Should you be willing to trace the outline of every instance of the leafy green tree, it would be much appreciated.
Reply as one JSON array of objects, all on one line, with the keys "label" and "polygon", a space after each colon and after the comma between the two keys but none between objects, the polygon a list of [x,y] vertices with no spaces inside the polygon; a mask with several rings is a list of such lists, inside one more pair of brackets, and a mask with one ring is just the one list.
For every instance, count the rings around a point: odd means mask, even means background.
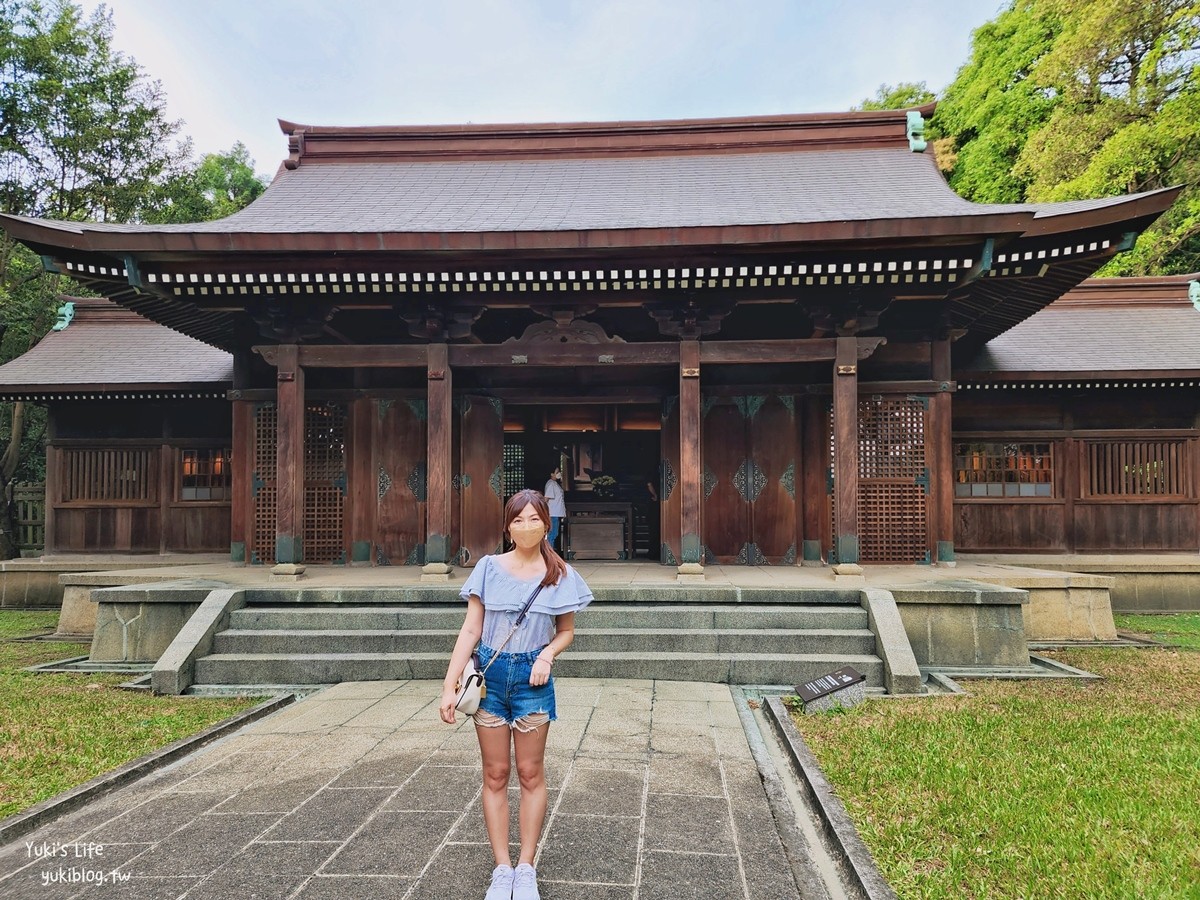
[{"label": "leafy green tree", "polygon": [[155,207],[149,210],[144,217],[145,221],[157,223],[185,223],[223,218],[243,208],[263,193],[267,183],[254,172],[254,163],[242,142],[237,142],[228,153],[205,155],[194,168],[174,176],[158,187]]},{"label": "leafy green tree", "polygon": [[[103,6],[88,17],[70,0],[0,0],[0,212],[75,221],[130,222],[194,221],[227,215],[256,197],[264,189],[240,143],[229,154],[214,154],[192,163],[190,141],[179,136],[180,123],[169,119],[161,84],[146,77],[135,61],[113,49],[113,17]],[[81,287],[63,276],[45,272],[38,257],[0,230],[0,363],[26,352],[51,328],[61,293],[86,293]],[[41,442],[46,410],[19,403],[0,404],[0,486],[6,489],[15,480],[40,480],[45,477]],[[11,517],[0,517],[0,557],[13,555]]]},{"label": "leafy green tree", "polygon": [[894,86],[883,84],[878,88],[874,97],[864,99],[858,106],[852,107],[852,110],[893,110],[921,106],[933,101],[937,96],[928,87],[925,81],[915,83],[902,82]]},{"label": "leafy green tree", "polygon": [[952,159],[950,183],[960,195],[980,203],[1012,203],[1024,201],[1028,183],[1012,171],[1031,133],[1047,121],[1056,101],[1029,78],[1036,62],[1048,52],[1059,29],[1058,21],[1036,6],[1036,0],[1018,0],[1012,6],[974,32],[971,55],[941,99],[930,128],[935,138],[949,137],[946,156]]},{"label": "leafy green tree", "polygon": [[1015,0],[999,17],[975,31],[971,57],[947,90],[934,118],[933,131],[952,147],[951,185],[964,196],[980,202],[1047,202],[1120,194],[1180,184],[1186,189],[1173,208],[1143,234],[1132,252],[1118,256],[1102,274],[1153,274],[1200,270],[1200,20],[1199,0],[1147,0],[1134,4],[1116,4],[1103,0]]}]

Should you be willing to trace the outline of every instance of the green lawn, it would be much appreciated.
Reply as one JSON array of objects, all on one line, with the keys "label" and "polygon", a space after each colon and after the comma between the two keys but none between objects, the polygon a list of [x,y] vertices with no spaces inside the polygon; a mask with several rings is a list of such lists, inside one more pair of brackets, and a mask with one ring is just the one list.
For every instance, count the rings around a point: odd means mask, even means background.
[{"label": "green lawn", "polygon": [[262,698],[228,698],[157,697],[116,687],[131,675],[63,674],[37,674],[19,671],[22,667],[88,654],[88,645],[58,642],[16,643],[10,638],[51,631],[56,627],[58,612],[0,612],[0,776],[0,818],[7,817],[181,738],[195,733],[260,702]]},{"label": "green lawn", "polygon": [[1148,636],[1160,642],[1200,650],[1200,613],[1185,613],[1172,615],[1147,615],[1115,614],[1114,619],[1118,629]]},{"label": "green lawn", "polygon": [[1101,649],[1064,650],[1050,656],[1105,677],[1103,682],[966,681],[969,696],[869,702],[844,713],[794,717],[883,872],[902,898],[1200,898],[1200,654],[1182,649]]}]

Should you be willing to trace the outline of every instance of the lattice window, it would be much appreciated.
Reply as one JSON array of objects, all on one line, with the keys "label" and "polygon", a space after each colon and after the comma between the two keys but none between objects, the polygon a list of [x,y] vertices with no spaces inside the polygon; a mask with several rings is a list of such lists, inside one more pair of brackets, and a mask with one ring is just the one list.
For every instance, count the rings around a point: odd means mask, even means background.
[{"label": "lattice window", "polygon": [[1192,495],[1190,455],[1188,441],[1181,440],[1085,442],[1085,460],[1084,497],[1172,496],[1177,497],[1188,497]]},{"label": "lattice window", "polygon": [[[920,397],[874,397],[860,399],[858,406],[859,496],[856,519],[860,560],[869,563],[910,563],[927,561],[929,552],[928,514],[927,510],[929,473],[926,462],[925,438],[926,400]],[[830,430],[830,465],[829,482],[832,489],[836,458],[833,436],[835,431],[831,409]],[[832,534],[837,535],[836,522],[831,503],[831,515],[834,519]]]},{"label": "lattice window", "polygon": [[255,438],[252,488],[253,520],[250,537],[250,561],[257,563],[274,563],[275,554],[276,516],[277,428],[277,411],[274,403],[257,406],[255,413]]},{"label": "lattice window", "polygon": [[344,405],[332,404],[307,406],[305,413],[305,482],[303,552],[306,560],[315,563],[330,563],[344,561],[343,524],[344,520],[346,413]]},{"label": "lattice window", "polygon": [[508,498],[525,487],[525,469],[524,446],[514,443],[505,443],[503,447],[504,481],[504,497]]},{"label": "lattice window", "polygon": [[[305,411],[305,491],[302,541],[305,560],[314,563],[340,562],[344,559],[344,531],[346,413],[344,406],[337,404],[309,405]],[[277,411],[274,403],[261,405],[256,411],[255,468],[253,475],[254,517],[251,542],[252,562],[274,563],[276,529]]]},{"label": "lattice window", "polygon": [[224,501],[230,498],[231,485],[230,448],[206,448],[202,449],[180,449],[179,454],[179,482],[177,496],[180,501]]},{"label": "lattice window", "polygon": [[61,498],[63,502],[126,503],[155,501],[159,470],[159,451],[155,448],[131,448],[127,449],[63,449],[62,454],[62,489]]},{"label": "lattice window", "polygon": [[899,398],[860,399],[858,415],[859,453],[859,479],[916,479],[926,477],[924,424],[925,418],[925,403],[919,399]]},{"label": "lattice window", "polygon": [[955,466],[955,496],[961,498],[993,498],[1054,497],[1054,460],[1053,445],[1049,443],[1025,443],[971,442],[954,444]]},{"label": "lattice window", "polygon": [[913,563],[927,560],[929,550],[926,511],[926,493],[922,486],[911,484],[860,481],[857,519],[860,557],[863,562],[878,563]]}]

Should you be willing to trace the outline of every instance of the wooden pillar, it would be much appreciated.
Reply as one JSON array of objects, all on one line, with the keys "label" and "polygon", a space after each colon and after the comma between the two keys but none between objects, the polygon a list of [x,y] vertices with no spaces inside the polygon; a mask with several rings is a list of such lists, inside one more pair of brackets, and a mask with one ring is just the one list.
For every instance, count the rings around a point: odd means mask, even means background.
[{"label": "wooden pillar", "polygon": [[48,407],[46,435],[46,466],[44,516],[44,538],[43,555],[49,555],[60,548],[56,535],[55,514],[56,508],[60,501],[62,474],[60,470],[61,458],[60,452],[53,442],[57,439],[57,423],[53,403]]},{"label": "wooden pillar", "polygon": [[305,409],[304,372],[298,361],[298,346],[293,344],[279,346],[277,353],[277,415],[276,548],[275,555],[277,567],[303,564],[304,473],[304,415]]},{"label": "wooden pillar", "polygon": [[835,469],[834,476],[834,513],[835,523],[834,544],[838,564],[859,563],[859,537],[857,532],[858,482],[858,387],[857,367],[858,351],[857,339],[853,337],[839,337],[837,341],[833,380],[833,417]]},{"label": "wooden pillar", "polygon": [[448,580],[450,569],[448,565],[452,526],[452,378],[448,360],[448,350],[446,344],[435,343],[428,345],[427,372],[427,501],[426,560],[423,577],[432,580]]},{"label": "wooden pillar", "polygon": [[703,576],[701,553],[701,500],[702,496],[701,447],[700,349],[698,341],[686,340],[680,343],[680,395],[679,403],[680,425],[680,462],[679,487],[681,494],[681,555],[680,576]]},{"label": "wooden pillar", "polygon": [[[176,470],[176,462],[179,452],[165,441],[159,448],[159,486],[158,549],[160,554],[165,554],[169,548],[168,533],[172,504],[175,499],[175,487],[178,482]],[[180,540],[180,544],[186,549],[186,540]]]},{"label": "wooden pillar", "polygon": [[931,367],[932,380],[944,387],[932,395],[930,403],[929,436],[932,498],[934,507],[933,523],[934,559],[937,564],[951,566],[955,565],[954,538],[954,495],[955,485],[952,428],[952,395],[949,389],[951,378],[950,340],[941,340],[932,342]]},{"label": "wooden pillar", "polygon": [[1076,511],[1076,499],[1082,495],[1082,485],[1080,474],[1082,470],[1084,446],[1082,442],[1072,436],[1067,436],[1057,446],[1052,445],[1052,450],[1061,449],[1062,453],[1061,472],[1057,473],[1063,502],[1064,539],[1063,548],[1067,553],[1075,553],[1079,530],[1077,526]]},{"label": "wooden pillar", "polygon": [[827,406],[821,397],[810,395],[803,397],[801,447],[802,474],[801,485],[802,507],[801,530],[802,566],[820,566],[824,560],[822,536],[825,530],[827,488],[828,444],[826,437]]}]

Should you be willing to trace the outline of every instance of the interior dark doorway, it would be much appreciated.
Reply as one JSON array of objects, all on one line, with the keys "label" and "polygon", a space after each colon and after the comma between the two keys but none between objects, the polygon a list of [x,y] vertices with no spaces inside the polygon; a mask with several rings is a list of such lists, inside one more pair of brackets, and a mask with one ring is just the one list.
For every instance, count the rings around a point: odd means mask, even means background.
[{"label": "interior dark doorway", "polygon": [[525,487],[544,491],[553,469],[560,468],[567,515],[556,546],[569,560],[658,560],[660,539],[659,468],[662,413],[661,404],[630,403],[504,404],[504,498]]}]

